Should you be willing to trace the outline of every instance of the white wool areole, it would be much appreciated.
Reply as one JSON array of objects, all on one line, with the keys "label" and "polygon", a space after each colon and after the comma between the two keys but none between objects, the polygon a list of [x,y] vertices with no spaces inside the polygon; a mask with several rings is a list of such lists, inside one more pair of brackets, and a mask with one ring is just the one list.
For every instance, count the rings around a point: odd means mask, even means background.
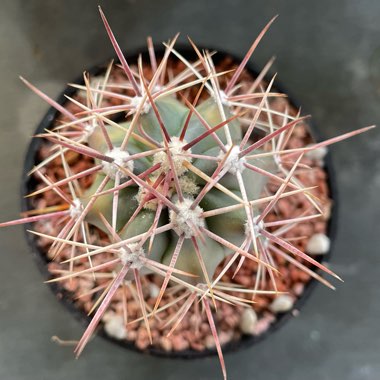
[{"label": "white wool areole", "polygon": [[182,202],[178,200],[175,204],[178,210],[178,213],[171,209],[169,214],[170,220],[173,224],[173,228],[179,236],[183,235],[187,238],[191,238],[195,234],[194,227],[204,227],[205,225],[204,218],[202,217],[203,209],[197,205],[194,209],[190,209],[194,199],[184,198]]},{"label": "white wool areole", "polygon": [[113,148],[112,150],[108,151],[105,155],[113,159],[115,161],[111,162],[103,161],[102,165],[102,169],[104,173],[110,177],[111,179],[115,179],[117,173],[121,178],[126,178],[129,176],[121,170],[120,171],[120,167],[125,168],[132,172],[134,167],[133,159],[132,161],[128,152],[119,148]]}]

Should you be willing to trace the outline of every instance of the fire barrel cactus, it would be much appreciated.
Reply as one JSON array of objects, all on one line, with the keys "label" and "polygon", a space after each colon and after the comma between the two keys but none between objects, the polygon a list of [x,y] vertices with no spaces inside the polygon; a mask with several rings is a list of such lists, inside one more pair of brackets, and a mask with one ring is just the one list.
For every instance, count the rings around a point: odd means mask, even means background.
[{"label": "fire barrel cactus", "polygon": [[[59,219],[65,222],[57,235],[34,233],[53,242],[50,249],[55,258],[69,246],[73,256],[62,263],[69,269],[51,281],[60,281],[90,273],[94,275],[107,270],[115,274],[95,305],[93,319],[76,347],[76,355],[80,354],[100,321],[118,288],[126,281],[134,281],[142,316],[149,334],[149,321],[162,311],[162,297],[173,284],[184,289],[187,298],[170,321],[175,329],[193,304],[199,302],[207,316],[225,377],[226,373],[221,348],[213,316],[216,301],[249,306],[260,289],[261,278],[268,277],[273,284],[273,293],[277,293],[275,277],[279,275],[271,255],[272,245],[291,254],[337,278],[333,272],[267,228],[297,223],[321,216],[321,206],[310,190],[297,179],[296,172],[304,155],[368,129],[363,129],[313,145],[290,150],[283,148],[295,128],[305,117],[293,117],[270,109],[270,98],[284,96],[272,90],[274,78],[263,89],[261,79],[246,92],[242,92],[241,74],[247,62],[273,20],[269,22],[254,42],[240,65],[232,72],[217,72],[210,51],[200,52],[192,42],[199,60],[190,63],[174,49],[175,38],[167,44],[164,55],[157,60],[150,38],[148,42],[150,57],[151,79],[145,77],[142,59],[132,68],[125,59],[101,9],[101,16],[125,74],[124,88],[129,95],[121,95],[109,81],[112,63],[102,78],[91,78],[84,74],[84,85],[75,85],[85,96],[86,102],[68,98],[81,109],[81,113],[73,114],[24,80],[28,86],[62,114],[66,121],[60,126],[41,135],[52,143],[51,155],[32,170],[46,185],[29,196],[36,196],[52,190],[63,199],[63,205],[30,212],[27,217],[0,226]],[[271,224],[264,221],[279,199],[302,194],[316,212]],[[258,268],[255,284],[252,289],[233,288],[220,280],[233,263],[238,263],[236,272],[246,260],[256,261]],[[153,309],[148,309],[144,302],[140,277],[152,273],[162,275],[162,283]],[[65,154],[70,151],[93,158],[93,166],[78,173],[72,173]],[[54,159],[61,159],[66,178],[53,182],[42,170]],[[183,71],[171,78],[167,71],[167,62],[173,55],[186,66]],[[89,230],[95,226],[108,235],[108,244],[101,245],[89,240]],[[80,189],[78,179],[93,176],[92,186]],[[103,106],[103,97],[116,97],[120,104]],[[268,194],[266,187],[268,180],[279,184],[276,192]],[[75,271],[75,262],[88,262],[88,268]],[[334,287],[313,270],[312,275],[329,287]],[[239,297],[236,291],[250,292],[252,300]],[[197,93],[190,100],[184,94],[195,87]],[[283,119],[281,126],[271,121],[275,114]],[[117,122],[112,116],[124,112],[123,122]],[[104,261],[93,266],[92,260],[103,255]],[[223,266],[216,276],[216,267]],[[298,265],[308,270],[300,261]]]},{"label": "fire barrel cactus", "polygon": [[[245,167],[248,162],[243,155],[240,159],[240,146],[244,147],[242,128],[227,106],[211,98],[194,107],[192,112],[174,96],[165,94],[154,101],[154,108],[148,105],[139,117],[140,129],[123,144],[124,139],[131,129],[131,122],[119,124],[119,128],[108,127],[103,130],[97,125],[88,139],[88,146],[102,155],[112,158],[108,161],[96,160],[101,167],[91,188],[87,190],[79,200],[78,207],[87,206],[90,201],[96,199],[83,219],[109,233],[107,222],[123,241],[145,234],[145,238],[124,248],[145,255],[153,260],[182,270],[197,276],[185,278],[192,284],[209,281],[213,276],[216,266],[234,250],[211,237],[215,234],[236,246],[240,246],[256,227],[254,207],[250,208],[251,219],[247,219],[246,210],[242,207],[221,213],[216,210],[237,204],[257,200],[263,192],[265,176]],[[273,158],[260,158],[250,160],[249,164],[266,171],[272,171],[274,167]],[[113,208],[114,202],[114,187],[123,184],[118,194],[117,207]],[[204,235],[199,248],[199,258],[194,245],[200,234]],[[108,194],[94,197],[99,187],[110,190]],[[164,232],[157,234],[157,228],[167,226]],[[103,132],[108,134],[110,145],[106,141]],[[149,145],[144,140],[144,135],[149,137]],[[181,253],[177,256],[172,259],[175,251]],[[204,212],[210,212],[209,218],[204,216]],[[149,237],[154,239],[150,245]],[[258,148],[254,153],[262,152]],[[242,194],[241,185],[245,188]],[[142,175],[146,178],[138,179]]]}]

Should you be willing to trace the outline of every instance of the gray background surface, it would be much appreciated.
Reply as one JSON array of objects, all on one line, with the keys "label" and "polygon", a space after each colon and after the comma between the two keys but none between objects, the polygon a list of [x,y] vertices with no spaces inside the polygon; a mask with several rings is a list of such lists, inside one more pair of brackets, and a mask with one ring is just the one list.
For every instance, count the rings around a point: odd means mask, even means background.
[{"label": "gray background surface", "polygon": [[[144,44],[146,35],[151,34],[156,41],[166,40],[180,30],[183,39],[189,34],[196,42],[242,55],[265,23],[275,14],[281,14],[254,56],[259,68],[273,55],[277,56],[275,67],[278,77],[312,115],[316,124],[326,138],[380,121],[380,2],[376,0],[262,1],[178,1],[173,0],[149,1],[84,1],[2,0],[0,11],[0,115],[1,221],[15,218],[19,209],[19,186],[23,156],[30,137],[48,106],[22,85],[18,78],[20,73],[55,98],[64,84],[95,63],[100,62],[113,53],[99,17],[96,4],[102,4],[121,46],[132,50]],[[229,379],[355,380],[380,379],[380,289],[379,285],[380,155],[380,128],[371,133],[337,145],[331,149],[340,193],[339,227],[331,266],[346,280],[335,293],[319,286],[300,316],[290,322],[280,331],[258,346],[226,357]],[[126,351],[98,338],[91,343],[80,360],[74,361],[71,348],[59,347],[50,342],[50,337],[56,334],[67,339],[79,337],[83,329],[57,301],[44,284],[26,246],[21,228],[0,230],[0,380],[119,379],[220,379],[219,362],[214,358],[189,362],[148,357]]]}]

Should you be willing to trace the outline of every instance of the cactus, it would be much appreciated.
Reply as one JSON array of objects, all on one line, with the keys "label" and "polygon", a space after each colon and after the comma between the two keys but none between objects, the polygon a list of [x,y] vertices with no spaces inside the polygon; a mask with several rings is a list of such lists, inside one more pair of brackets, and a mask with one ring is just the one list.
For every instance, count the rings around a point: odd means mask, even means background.
[{"label": "cactus", "polygon": [[[295,176],[303,155],[372,128],[368,127],[313,145],[291,150],[282,149],[294,129],[307,118],[280,114],[284,124],[276,126],[270,119],[277,112],[271,109],[269,99],[283,96],[272,89],[274,77],[261,92],[254,88],[244,94],[234,95],[241,86],[240,77],[248,60],[274,19],[269,22],[254,42],[242,62],[233,73],[216,72],[211,53],[207,51],[201,53],[190,40],[198,56],[198,62],[189,63],[174,48],[177,36],[166,45],[166,50],[159,64],[150,38],[148,44],[153,77],[148,80],[144,75],[144,63],[140,57],[136,67],[131,68],[124,57],[101,9],[100,14],[125,74],[124,87],[130,95],[122,95],[108,83],[112,62],[103,78],[96,80],[84,74],[84,85],[73,85],[87,97],[84,103],[68,97],[82,112],[74,115],[24,79],[25,84],[59,111],[67,120],[63,125],[39,135],[54,144],[51,155],[32,170],[47,185],[28,196],[34,196],[53,190],[62,200],[63,205],[33,212],[21,219],[1,224],[2,226],[41,221],[62,219],[66,222],[56,237],[32,230],[35,235],[51,240],[50,256],[58,257],[64,249],[70,248],[74,255],[62,264],[70,269],[51,281],[61,281],[91,273],[108,271],[116,274],[100,298],[93,319],[77,345],[76,356],[80,354],[100,321],[118,288],[127,280],[134,281],[142,313],[149,335],[149,320],[162,310],[162,298],[169,287],[176,286],[184,289],[187,299],[172,319],[172,333],[194,302],[201,302],[210,325],[225,379],[226,371],[212,310],[216,301],[249,305],[249,301],[236,295],[236,289],[220,282],[225,272],[236,262],[240,268],[245,260],[255,261],[258,265],[257,284],[267,275],[273,282],[273,294],[277,292],[274,278],[278,273],[271,257],[271,246],[289,253],[339,279],[336,274],[269,230],[275,224],[266,223],[265,218],[281,198],[302,194],[316,211],[307,215],[280,222],[275,225],[289,225],[321,216],[320,204]],[[162,284],[153,310],[147,310],[142,292],[141,277],[154,272],[162,277]],[[93,158],[94,166],[79,173],[72,173],[66,156],[69,151]],[[43,168],[55,159],[61,159],[66,178],[55,182],[44,175]],[[174,56],[185,65],[184,72],[167,80],[167,61]],[[94,226],[109,237],[105,246],[89,240],[88,230]],[[268,179],[279,184],[276,193],[265,196],[264,192]],[[88,176],[93,176],[92,186],[81,190],[77,180]],[[114,97],[120,100],[120,105],[103,106],[102,97]],[[312,271],[313,276],[331,288],[333,284]],[[75,264],[88,260],[87,268],[75,271]],[[190,101],[184,94],[190,89],[196,89],[196,94]],[[102,264],[92,265],[92,258],[105,256]],[[117,122],[112,116],[125,112],[123,122]],[[215,269],[225,262],[222,272],[215,276]],[[264,113],[270,122],[262,125],[260,121]],[[260,288],[248,289],[253,295],[260,293]],[[264,136],[255,132],[260,128],[264,130]],[[250,121],[242,122],[247,113]]]}]

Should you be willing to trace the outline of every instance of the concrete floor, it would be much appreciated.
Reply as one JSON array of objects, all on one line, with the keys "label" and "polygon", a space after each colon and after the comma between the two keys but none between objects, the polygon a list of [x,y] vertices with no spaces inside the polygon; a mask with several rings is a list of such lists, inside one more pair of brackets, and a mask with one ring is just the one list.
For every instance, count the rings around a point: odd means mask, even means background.
[{"label": "concrete floor", "polygon": [[[16,217],[19,209],[19,186],[23,156],[30,137],[47,106],[22,85],[18,78],[20,73],[55,98],[66,82],[77,76],[82,70],[110,56],[112,52],[95,5],[101,3],[122,46],[132,49],[142,46],[148,33],[157,41],[166,40],[180,30],[184,41],[189,34],[196,42],[242,55],[264,24],[276,13],[281,15],[254,55],[259,68],[273,55],[278,56],[275,66],[279,78],[314,118],[314,122],[326,138],[378,122],[380,117],[380,23],[380,1],[374,0],[264,1],[222,0],[216,1],[134,0],[124,1],[108,0],[84,1],[2,0],[0,14],[0,108],[1,221]],[[380,128],[367,134],[337,145],[332,150],[340,196],[339,228],[331,267],[346,280],[335,293],[319,286],[300,316],[289,323],[271,338],[254,348],[226,356],[229,379],[302,380],[374,380],[380,378],[380,330],[378,324],[380,314],[379,257],[380,203]],[[56,300],[44,284],[26,246],[21,228],[0,230],[0,379],[8,380],[117,379],[145,379],[153,376],[157,379],[221,379],[218,360],[213,358],[191,362],[148,357],[126,351],[98,338],[91,343],[80,360],[74,361],[71,348],[61,348],[49,341],[54,334],[66,339],[78,338],[83,329]]]}]

